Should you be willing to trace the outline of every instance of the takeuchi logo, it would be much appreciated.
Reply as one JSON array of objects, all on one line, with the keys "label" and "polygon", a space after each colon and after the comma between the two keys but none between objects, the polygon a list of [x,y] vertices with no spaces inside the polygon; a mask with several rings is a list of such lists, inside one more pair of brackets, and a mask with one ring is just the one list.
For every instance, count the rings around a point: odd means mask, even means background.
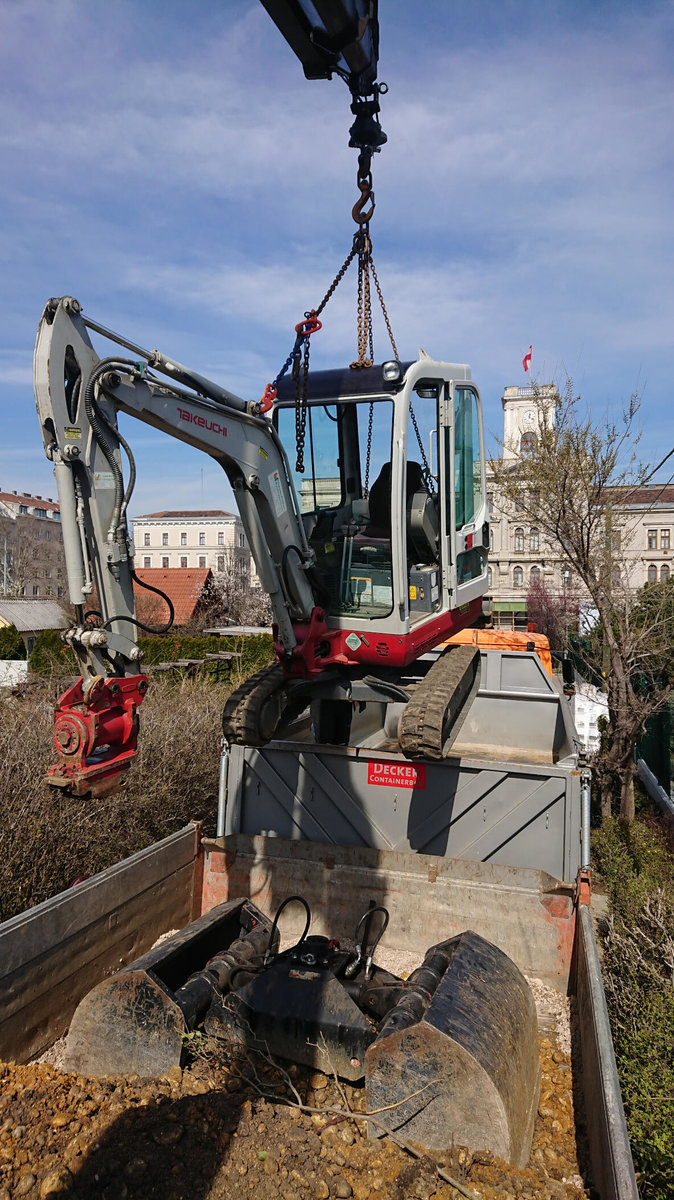
[{"label": "takeuchi logo", "polygon": [[185,422],[206,430],[219,434],[224,437],[227,437],[227,427],[217,421],[208,419],[201,414],[197,414],[183,408],[179,407],[177,409],[180,419]]}]

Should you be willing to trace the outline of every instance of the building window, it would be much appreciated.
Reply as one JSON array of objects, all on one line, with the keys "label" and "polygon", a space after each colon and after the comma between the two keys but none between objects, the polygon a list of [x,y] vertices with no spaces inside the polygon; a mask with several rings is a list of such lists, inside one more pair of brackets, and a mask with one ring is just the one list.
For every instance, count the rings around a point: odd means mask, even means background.
[{"label": "building window", "polygon": [[162,559],[162,568],[164,569],[168,569],[169,567],[169,556],[163,556]]},{"label": "building window", "polygon": [[144,568],[147,569],[151,568],[151,556],[144,556],[143,563]]},{"label": "building window", "polygon": [[181,531],[180,536],[180,546],[187,546],[187,531]]},{"label": "building window", "polygon": [[660,532],[660,546],[662,550],[670,550],[670,529],[662,529]]},{"label": "building window", "polygon": [[218,572],[224,572],[225,568],[225,555],[218,555],[217,560],[217,568]]},{"label": "building window", "polygon": [[531,453],[536,449],[536,437],[535,433],[531,431],[526,431],[522,436],[520,442],[520,453],[523,455]]},{"label": "building window", "polygon": [[199,556],[199,560],[198,560],[200,569],[201,568],[205,568],[206,566],[206,556]]},{"label": "building window", "polygon": [[513,571],[513,584],[515,588],[521,588],[523,585],[523,570],[521,566],[516,566]]},{"label": "building window", "polygon": [[48,597],[52,597],[53,595],[53,590],[51,586],[47,586],[46,593]]},{"label": "building window", "polygon": [[245,534],[240,532],[239,537],[239,547],[241,548],[245,548],[246,543]]},{"label": "building window", "polygon": [[163,532],[162,535],[162,546],[166,548],[169,544],[169,537],[168,532]]},{"label": "building window", "polygon": [[529,541],[530,543],[530,551],[538,552],[539,548],[539,532],[536,527],[532,527],[530,531]]},{"label": "building window", "polygon": [[144,536],[144,546],[148,548],[151,544],[150,537],[150,533],[145,531]]},{"label": "building window", "polygon": [[567,568],[562,570],[561,579],[562,577],[562,587],[566,590],[570,587],[571,581],[571,571]]},{"label": "building window", "polygon": [[36,508],[34,515],[45,518],[47,517],[46,509],[40,508]]},{"label": "building window", "polygon": [[489,548],[490,552],[494,552],[494,533],[493,528],[490,527],[489,534]]},{"label": "building window", "polygon": [[45,531],[45,540],[51,540],[51,531],[47,528]]},{"label": "building window", "polygon": [[181,556],[180,560],[180,564],[181,568],[187,568],[188,564],[188,557],[186,556]]},{"label": "building window", "polygon": [[45,577],[47,578],[51,578],[51,570],[49,567],[45,568]]},{"label": "building window", "polygon": [[63,588],[64,587],[60,586],[57,589],[57,595],[60,599],[63,595]]},{"label": "building window", "polygon": [[661,582],[668,582],[670,578],[670,567],[666,564],[662,564],[660,571],[660,578]]},{"label": "building window", "polygon": [[224,531],[220,530],[222,531],[218,531],[217,542],[219,546],[224,546],[225,542],[224,537]]},{"label": "building window", "polygon": [[653,550],[657,549],[657,530],[653,529],[649,529],[647,536],[648,541],[647,544],[649,550]]},{"label": "building window", "polygon": [[655,564],[651,564],[648,568],[648,583],[655,583],[657,580],[657,568]]},{"label": "building window", "polygon": [[492,585],[492,571],[491,567],[488,567],[487,572],[487,576],[488,588],[491,589]]},{"label": "building window", "polygon": [[206,544],[206,536],[205,532],[201,531],[203,532],[199,532],[199,546],[205,546]]},{"label": "building window", "polygon": [[19,504],[19,515],[27,515],[28,513],[28,509],[27,505],[23,504]]},{"label": "building window", "polygon": [[514,532],[514,548],[516,552],[522,552],[524,549],[524,529],[521,527],[517,527]]},{"label": "building window", "polygon": [[487,494],[487,503],[488,515],[491,516],[493,515],[493,493],[489,492]]},{"label": "building window", "polygon": [[533,566],[530,571],[530,582],[532,585],[540,583],[541,573],[540,567],[536,566]]},{"label": "building window", "polygon": [[32,589],[32,593],[34,597],[38,596],[39,594],[39,587],[35,584]]}]

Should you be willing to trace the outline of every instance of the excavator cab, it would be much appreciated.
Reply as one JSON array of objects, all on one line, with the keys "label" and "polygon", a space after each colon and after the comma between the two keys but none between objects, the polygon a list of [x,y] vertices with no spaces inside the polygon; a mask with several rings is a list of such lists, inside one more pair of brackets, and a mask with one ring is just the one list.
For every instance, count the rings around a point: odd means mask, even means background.
[{"label": "excavator cab", "polygon": [[479,616],[486,585],[488,535],[481,402],[467,366],[437,363],[425,357],[406,366],[394,361],[367,368],[311,372],[306,400],[298,400],[293,379],[280,383],[273,421],[287,454],[307,539],[315,556],[314,585],[317,600],[325,609],[328,629],[337,632],[346,661],[403,666]]}]

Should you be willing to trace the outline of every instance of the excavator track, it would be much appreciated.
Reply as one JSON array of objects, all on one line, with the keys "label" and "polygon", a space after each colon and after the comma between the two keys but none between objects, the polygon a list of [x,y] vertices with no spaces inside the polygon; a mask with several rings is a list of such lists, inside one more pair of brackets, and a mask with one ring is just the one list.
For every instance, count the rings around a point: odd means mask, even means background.
[{"label": "excavator track", "polygon": [[447,756],[471,700],[479,685],[480,663],[480,651],[476,646],[453,646],[433,665],[424,678],[415,688],[400,718],[399,731],[400,748],[406,757],[412,759],[427,759],[439,761]]},{"label": "excavator track", "polygon": [[273,663],[255,673],[233,692],[228,699],[223,710],[223,735],[230,744],[261,746],[270,740],[280,720],[284,707],[285,675],[281,664]]}]

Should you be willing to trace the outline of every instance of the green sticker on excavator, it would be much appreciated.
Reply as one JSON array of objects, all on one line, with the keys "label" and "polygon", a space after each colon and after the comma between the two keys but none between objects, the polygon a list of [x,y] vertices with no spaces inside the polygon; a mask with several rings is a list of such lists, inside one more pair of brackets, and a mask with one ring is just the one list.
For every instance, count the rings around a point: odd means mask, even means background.
[{"label": "green sticker on excavator", "polygon": [[77,440],[81,438],[81,428],[73,427],[64,427],[64,435],[66,439],[71,440]]}]

